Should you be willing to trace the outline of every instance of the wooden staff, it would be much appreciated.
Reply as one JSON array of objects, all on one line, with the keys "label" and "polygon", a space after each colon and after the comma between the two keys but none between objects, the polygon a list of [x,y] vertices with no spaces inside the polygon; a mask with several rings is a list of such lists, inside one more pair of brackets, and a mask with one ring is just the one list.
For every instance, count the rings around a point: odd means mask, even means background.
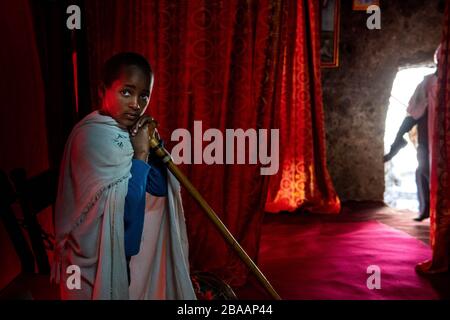
[{"label": "wooden staff", "polygon": [[163,147],[158,139],[154,135],[149,137],[149,142],[150,146],[166,165],[169,170],[186,189],[201,207],[209,218],[232,248],[234,249],[240,258],[249,268],[263,286],[275,300],[281,300],[281,298],[260,270],[233,236],[214,211],[189,180],[173,162],[170,153]]}]

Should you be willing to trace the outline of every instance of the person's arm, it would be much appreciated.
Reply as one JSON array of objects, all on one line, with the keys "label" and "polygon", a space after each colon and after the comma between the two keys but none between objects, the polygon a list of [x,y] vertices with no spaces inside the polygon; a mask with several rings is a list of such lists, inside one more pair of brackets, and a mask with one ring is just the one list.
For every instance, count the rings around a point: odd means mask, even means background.
[{"label": "person's arm", "polygon": [[124,218],[125,248],[125,252],[127,257],[135,255],[139,252],[144,221],[145,209],[145,196],[148,174],[150,170],[150,166],[145,162],[136,158],[132,160],[131,175],[132,175],[128,183],[128,192],[125,199]]},{"label": "person's arm", "polygon": [[403,137],[404,134],[410,131],[413,127],[413,126],[417,124],[418,120],[415,119],[411,116],[407,116],[403,121],[398,131],[396,136],[396,140],[402,137]]},{"label": "person's arm", "polygon": [[147,185],[150,167],[147,162],[149,153],[149,145],[148,141],[149,133],[153,131],[155,127],[154,124],[149,125],[151,118],[147,115],[142,115],[130,130],[130,140],[133,147],[134,153],[131,170],[132,177],[129,179],[128,192],[125,201],[124,219],[125,247],[125,252],[127,257],[135,255],[139,252],[144,223],[145,211],[145,204]]},{"label": "person's arm", "polygon": [[400,149],[407,145],[407,141],[403,138],[403,135],[408,132],[413,128],[413,126],[417,124],[418,120],[415,119],[411,116],[407,116],[403,121],[396,135],[396,137],[392,145],[388,154],[384,156],[384,162],[386,162],[390,160],[398,153]]}]

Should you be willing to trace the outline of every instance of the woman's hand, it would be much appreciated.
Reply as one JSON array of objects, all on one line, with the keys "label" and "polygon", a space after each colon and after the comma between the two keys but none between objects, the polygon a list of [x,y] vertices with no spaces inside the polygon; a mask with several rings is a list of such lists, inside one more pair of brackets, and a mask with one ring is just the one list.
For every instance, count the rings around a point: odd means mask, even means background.
[{"label": "woman's hand", "polygon": [[151,117],[147,115],[142,115],[137,121],[130,129],[130,138],[134,151],[134,158],[142,160],[146,162],[148,157],[149,151],[149,132],[153,137],[157,124],[157,122]]}]

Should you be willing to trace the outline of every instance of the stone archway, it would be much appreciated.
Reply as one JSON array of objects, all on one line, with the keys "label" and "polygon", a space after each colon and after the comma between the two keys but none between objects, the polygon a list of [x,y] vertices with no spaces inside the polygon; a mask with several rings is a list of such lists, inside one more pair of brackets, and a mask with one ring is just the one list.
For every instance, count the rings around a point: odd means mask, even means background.
[{"label": "stone archway", "polygon": [[382,201],[385,188],[383,159],[385,123],[392,85],[399,69],[426,64],[430,65],[433,61],[433,54],[442,36],[442,26],[443,12],[438,9],[439,0],[405,2],[397,0],[382,3],[381,12],[381,30],[370,30],[366,28],[366,20],[368,15],[364,12],[352,11],[351,2],[342,1],[341,12],[340,67],[332,69],[324,69],[322,73],[324,109],[326,134],[328,168],[337,192],[342,200],[363,200]]}]

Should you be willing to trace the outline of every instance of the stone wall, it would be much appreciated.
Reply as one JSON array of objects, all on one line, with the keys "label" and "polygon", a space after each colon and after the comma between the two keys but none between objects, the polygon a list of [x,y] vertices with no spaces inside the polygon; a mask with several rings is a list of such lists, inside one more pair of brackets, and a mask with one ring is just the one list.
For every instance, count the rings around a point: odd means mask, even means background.
[{"label": "stone wall", "polygon": [[369,16],[366,12],[352,11],[351,0],[341,0],[340,64],[339,68],[323,69],[322,75],[327,147],[328,167],[336,189],[342,200],[383,200],[384,186],[384,166],[382,159],[384,148],[383,142],[385,122],[391,89],[397,71],[402,68],[427,64],[432,64],[434,52],[441,38],[443,18],[442,1],[436,0],[423,1],[411,0],[406,1],[398,0],[381,1],[381,30],[368,30],[365,23]]}]

